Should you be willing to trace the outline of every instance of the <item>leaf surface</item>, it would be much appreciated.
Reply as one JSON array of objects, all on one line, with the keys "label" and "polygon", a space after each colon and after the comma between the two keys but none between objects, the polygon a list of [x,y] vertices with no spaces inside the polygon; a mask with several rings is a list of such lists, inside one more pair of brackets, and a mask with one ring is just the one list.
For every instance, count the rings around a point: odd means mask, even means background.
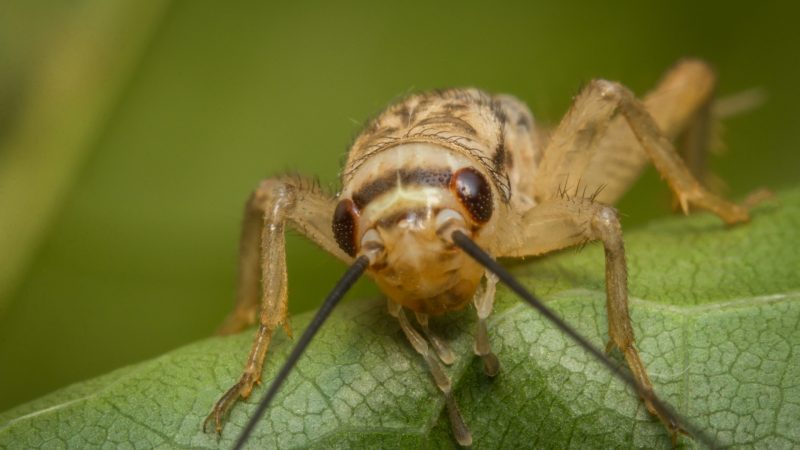
[{"label": "leaf surface", "polygon": [[[640,351],[659,395],[723,443],[744,447],[787,448],[800,446],[800,245],[800,189],[794,189],[755,209],[750,224],[729,228],[708,214],[664,219],[626,234],[632,317]],[[449,370],[461,409],[473,433],[476,448],[554,447],[594,448],[631,447],[670,448],[670,439],[661,424],[647,415],[641,402],[597,363],[501,287],[490,329],[492,344],[502,363],[501,375],[492,380],[484,377],[480,360],[472,356],[473,312],[469,309],[434,322],[434,329],[450,340],[460,358]],[[320,332],[250,441],[252,448],[410,447],[437,448],[454,446],[442,398],[434,386],[422,360],[412,350],[380,299],[362,299],[342,305]],[[253,337],[252,329],[239,335],[205,339],[154,359],[72,386],[0,414],[0,447],[204,448],[230,447],[265,390],[257,388],[253,397],[233,409],[221,438],[201,432],[201,423],[218,396],[237,379]],[[607,339],[602,248],[592,244],[580,252],[570,251],[513,266],[514,272],[565,319],[600,347]],[[273,341],[263,379],[271,380],[290,350],[290,342],[280,331]],[[294,328],[302,330],[311,315],[293,317]],[[691,447],[695,444],[686,438],[680,444]],[[620,354],[611,354],[622,365]]]}]

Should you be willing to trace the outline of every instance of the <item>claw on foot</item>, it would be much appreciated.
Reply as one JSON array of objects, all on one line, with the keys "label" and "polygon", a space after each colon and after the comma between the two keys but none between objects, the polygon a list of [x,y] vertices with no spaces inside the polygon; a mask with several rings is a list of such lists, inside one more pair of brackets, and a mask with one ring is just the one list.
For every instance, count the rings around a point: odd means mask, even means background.
[{"label": "claw on foot", "polygon": [[203,423],[202,429],[204,433],[209,433],[208,425],[214,418],[215,426],[214,428],[218,436],[220,436],[222,428],[220,418],[216,415],[216,411],[212,411],[206,418]]},{"label": "claw on foot", "polygon": [[252,390],[252,383],[245,373],[241,379],[223,394],[215,404],[212,410],[203,423],[202,427],[204,432],[208,432],[208,424],[213,420],[217,434],[221,434],[223,418],[226,413],[240,397],[247,398]]},{"label": "claw on foot", "polygon": [[678,423],[671,421],[668,427],[671,439],[672,448],[677,448],[678,440],[681,435],[685,436],[689,436],[689,433]]},{"label": "claw on foot", "polygon": [[726,223],[730,225],[747,222],[750,218],[749,213],[749,207],[746,202],[741,205],[729,202],[726,200],[702,189],[698,189],[675,193],[677,200],[684,214],[688,214],[690,205],[709,211],[716,215]]}]

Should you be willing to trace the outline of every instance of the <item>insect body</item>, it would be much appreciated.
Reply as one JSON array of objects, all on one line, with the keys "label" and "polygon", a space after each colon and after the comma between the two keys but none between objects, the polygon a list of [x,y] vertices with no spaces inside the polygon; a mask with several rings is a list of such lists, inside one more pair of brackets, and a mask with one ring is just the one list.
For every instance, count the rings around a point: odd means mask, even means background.
[{"label": "insect body", "polygon": [[224,414],[239,398],[247,397],[260,377],[271,336],[279,325],[288,330],[284,228],[287,223],[342,260],[364,267],[388,298],[390,314],[396,317],[409,342],[424,359],[445,398],[455,439],[463,446],[472,443],[471,432],[461,416],[442,365],[451,364],[456,357],[445,341],[428,328],[428,317],[474,305],[478,318],[474,350],[483,360],[486,373],[494,377],[501,367],[491,348],[486,322],[492,310],[497,277],[462,251],[462,239],[472,240],[494,257],[517,257],[537,255],[590,241],[601,241],[605,250],[609,345],[621,351],[649,411],[660,419],[674,435],[683,429],[659,404],[637,350],[628,313],[626,264],[620,224],[612,205],[636,178],[648,161],[652,162],[673,190],[685,212],[690,205],[712,211],[729,224],[748,220],[747,210],[709,193],[691,172],[700,173],[701,167],[688,167],[670,142],[686,135],[684,153],[690,156],[703,152],[707,143],[714,78],[705,63],[688,59],[677,64],[641,103],[623,85],[595,79],[576,98],[569,112],[551,134],[541,129],[523,104],[511,96],[494,96],[475,89],[455,89],[412,95],[387,109],[372,121],[352,145],[342,176],[343,190],[332,198],[310,183],[292,177],[264,180],[248,202],[243,226],[237,307],[223,325],[223,332],[237,331],[257,320],[259,327],[245,370],[238,382],[219,399],[208,419],[220,432]]}]

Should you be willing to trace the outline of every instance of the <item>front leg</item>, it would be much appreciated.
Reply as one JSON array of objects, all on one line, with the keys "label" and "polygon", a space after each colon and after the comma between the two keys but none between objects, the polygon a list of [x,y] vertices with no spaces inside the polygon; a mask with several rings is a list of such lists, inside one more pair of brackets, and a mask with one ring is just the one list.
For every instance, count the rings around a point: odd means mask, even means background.
[{"label": "front leg", "polygon": [[584,197],[572,197],[565,194],[540,204],[507,224],[509,232],[501,232],[501,235],[510,235],[512,229],[518,239],[504,240],[490,250],[498,257],[519,257],[542,254],[591,241],[599,240],[603,244],[605,255],[605,278],[607,299],[608,327],[610,339],[606,351],[616,347],[622,352],[634,378],[643,389],[639,394],[643,399],[649,412],[659,418],[675,437],[682,430],[679,425],[657,411],[649,399],[654,395],[652,385],[635,345],[635,340],[628,309],[627,273],[624,247],[620,223],[615,209]]},{"label": "front leg", "polygon": [[325,196],[313,183],[293,178],[264,180],[250,198],[246,206],[240,249],[239,284],[237,304],[234,310],[223,324],[220,331],[227,333],[238,331],[255,321],[259,290],[261,295],[261,309],[258,315],[259,326],[243,372],[238,381],[224,393],[204,422],[204,430],[212,420],[217,432],[221,432],[223,417],[239,398],[247,398],[260,379],[264,362],[274,330],[282,326],[288,335],[292,335],[288,322],[287,279],[285,245],[285,228],[287,221],[296,229],[326,250],[341,259],[349,262],[350,258],[339,249],[333,237],[330,224],[335,206],[335,199]]},{"label": "front leg", "polygon": [[439,361],[436,350],[431,351],[431,346],[425,338],[413,327],[405,314],[403,307],[389,300],[388,307],[390,315],[398,319],[402,330],[412,347],[423,357],[438,388],[443,393],[454,437],[461,446],[470,446],[472,442],[472,435],[463,418],[452,390],[452,383]]}]

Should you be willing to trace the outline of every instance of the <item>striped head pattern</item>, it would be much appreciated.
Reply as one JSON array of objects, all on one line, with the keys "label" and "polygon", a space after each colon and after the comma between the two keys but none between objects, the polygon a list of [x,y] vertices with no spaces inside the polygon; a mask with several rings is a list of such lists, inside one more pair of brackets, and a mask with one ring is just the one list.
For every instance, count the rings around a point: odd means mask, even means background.
[{"label": "striped head pattern", "polygon": [[493,156],[502,151],[502,113],[489,95],[473,90],[456,90],[413,96],[387,109],[356,139],[343,175],[344,186],[332,222],[334,234],[340,247],[350,255],[367,254],[372,260],[369,272],[384,293],[395,302],[419,313],[438,314],[462,308],[472,299],[484,270],[451,243],[449,236],[456,229],[461,229],[480,241],[480,234],[495,228],[496,209],[508,201],[508,178]]}]

